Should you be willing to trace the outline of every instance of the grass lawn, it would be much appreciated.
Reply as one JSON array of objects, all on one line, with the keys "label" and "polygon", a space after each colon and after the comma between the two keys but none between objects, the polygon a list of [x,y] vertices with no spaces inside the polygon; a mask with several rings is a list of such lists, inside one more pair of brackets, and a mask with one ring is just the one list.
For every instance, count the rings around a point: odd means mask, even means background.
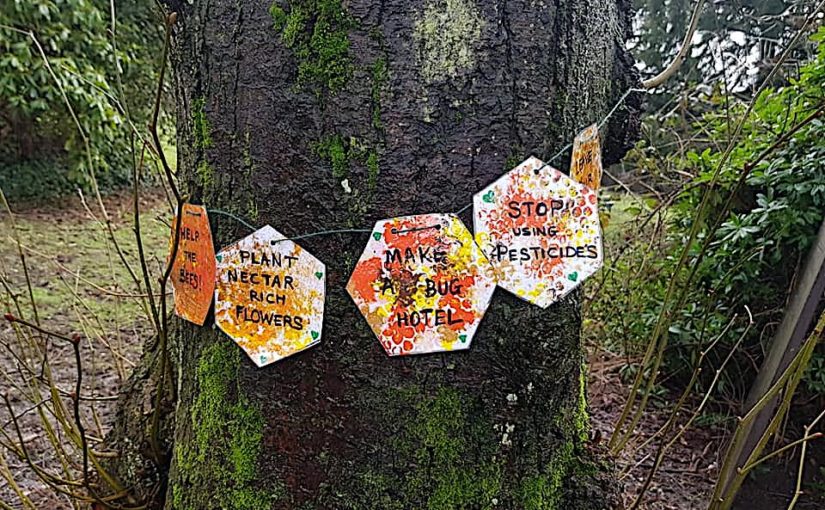
[{"label": "grass lawn", "polygon": [[[89,334],[104,335],[138,326],[147,322],[143,301],[138,296],[142,293],[120,256],[105,224],[99,206],[91,199],[87,199],[88,211],[79,199],[70,199],[49,207],[26,208],[13,206],[13,221],[4,209],[0,215],[3,241],[0,246],[0,271],[16,299],[15,304],[7,291],[2,293],[4,305],[10,312],[30,318],[34,317],[24,269],[18,249],[17,236],[21,242],[38,315],[46,327],[65,334],[81,331]],[[169,229],[162,221],[169,217],[168,206],[160,194],[152,193],[141,200],[141,231],[152,283],[156,283],[165,259]],[[104,204],[110,217],[114,237],[125,260],[143,285],[133,225],[132,198],[128,193],[104,198]]]}]

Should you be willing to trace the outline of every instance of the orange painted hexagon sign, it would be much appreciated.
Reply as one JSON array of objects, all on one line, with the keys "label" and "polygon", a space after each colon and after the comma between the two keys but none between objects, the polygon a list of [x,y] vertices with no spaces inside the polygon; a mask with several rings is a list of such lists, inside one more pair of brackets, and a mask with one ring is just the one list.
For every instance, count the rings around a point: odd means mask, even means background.
[{"label": "orange painted hexagon sign", "polygon": [[489,303],[495,287],[493,272],[489,262],[474,241],[471,234],[456,215],[449,214],[428,214],[383,220],[376,223],[368,243],[349,280],[347,290],[389,356],[417,354],[467,349]]},{"label": "orange painted hexagon sign", "polygon": [[[188,321],[199,325],[203,325],[211,307],[215,285],[216,266],[214,248],[206,209],[201,206],[185,203],[183,207],[178,239],[178,247],[170,276],[172,287],[174,292],[175,314]],[[174,229],[178,221],[174,219],[170,241],[170,257],[173,251],[175,238]]]},{"label": "orange painted hexagon sign", "polygon": [[574,142],[571,161],[570,175],[574,180],[587,186],[594,190],[599,190],[602,173],[601,153],[598,126],[594,124],[585,129],[575,137]]},{"label": "orange painted hexagon sign", "polygon": [[301,351],[320,342],[322,329],[325,292],[325,266],[315,257],[270,226],[265,226],[216,254],[218,275],[215,295],[215,320],[218,327],[235,341],[259,367],[264,366]]},{"label": "orange painted hexagon sign", "polygon": [[474,196],[474,224],[477,242],[496,270],[498,285],[527,301],[545,308],[570,292],[601,267],[603,259],[602,238],[595,191],[536,159],[531,157]]}]

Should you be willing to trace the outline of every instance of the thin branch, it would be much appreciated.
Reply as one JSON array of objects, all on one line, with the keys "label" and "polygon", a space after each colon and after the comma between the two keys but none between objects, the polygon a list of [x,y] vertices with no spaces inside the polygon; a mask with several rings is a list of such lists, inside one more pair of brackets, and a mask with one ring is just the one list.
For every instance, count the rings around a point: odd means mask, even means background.
[{"label": "thin branch", "polygon": [[702,8],[706,0],[699,0],[696,5],[692,14],[691,21],[681,47],[678,53],[668,66],[660,73],[652,78],[644,81],[641,85],[646,89],[652,89],[662,84],[676,73],[688,56],[688,52],[691,46],[693,37],[697,28]]},{"label": "thin branch", "polygon": [[[803,441],[802,446],[797,473],[795,492],[793,497],[787,509],[788,510],[793,510],[801,494],[803,493],[801,489],[804,464],[806,457],[807,441]],[[825,410],[824,410],[806,427],[804,432],[806,437],[810,437],[810,430],[814,428],[823,417],[825,417]],[[823,436],[820,432],[818,436]]]}]

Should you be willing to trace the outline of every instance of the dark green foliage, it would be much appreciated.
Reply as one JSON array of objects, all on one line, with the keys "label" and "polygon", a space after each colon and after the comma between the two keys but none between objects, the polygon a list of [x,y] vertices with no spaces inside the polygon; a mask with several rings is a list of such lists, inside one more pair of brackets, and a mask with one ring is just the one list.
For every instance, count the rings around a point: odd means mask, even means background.
[{"label": "dark green foliage", "polygon": [[[825,29],[821,29],[812,41],[819,44],[818,56],[803,67],[785,86],[767,90],[759,99],[728,162],[722,166],[716,187],[711,191],[709,213],[700,219],[698,240],[690,247],[689,260],[697,259],[700,247],[714,224],[720,223],[694,276],[684,306],[679,309],[669,329],[664,373],[688,378],[701,349],[720,334],[722,339],[709,358],[715,369],[747,328],[749,308],[755,322],[720,382],[720,391],[734,397],[742,397],[768,341],[776,330],[794,276],[811,245],[825,212],[825,125],[821,117],[808,124],[755,165],[740,188],[736,187],[744,168],[795,125],[825,103]],[[657,320],[664,294],[703,197],[720,162],[734,122],[728,123],[724,97],[715,92],[707,98],[712,107],[693,128],[703,130],[710,143],[685,153],[667,152],[640,144],[628,159],[640,169],[673,169],[693,175],[667,212],[662,236],[651,229],[633,243],[593,305],[591,318],[605,329],[598,334],[620,340],[631,354],[642,351]],[[809,370],[808,387],[816,392],[825,388],[823,374]],[[745,111],[745,105],[734,102],[729,105],[731,118],[738,119]],[[719,217],[728,197],[732,197],[730,213]],[[624,211],[641,212],[635,205],[623,204]],[[705,369],[706,381],[714,374]],[[824,366],[817,358],[812,366]],[[735,314],[736,320],[726,329]]]},{"label": "dark green foliage", "polygon": [[[160,18],[152,2],[117,1],[117,41],[113,42],[110,32],[109,2],[98,0],[4,1],[0,7],[0,25],[15,28],[0,28],[0,147],[5,156],[0,171],[14,177],[11,181],[4,179],[3,184],[11,197],[27,198],[33,195],[24,188],[44,188],[47,193],[64,193],[91,184],[90,170],[94,170],[101,183],[114,186],[130,181],[132,173],[132,156],[130,152],[128,118],[137,126],[145,126],[152,106],[152,91],[157,78],[155,60],[162,42]],[[27,35],[31,30],[48,60],[48,67],[35,41]],[[70,114],[67,101],[75,111],[76,119]],[[117,68],[122,69],[122,78],[118,77]]]},{"label": "dark green foliage", "polygon": [[[749,174],[743,187],[733,197],[733,210],[723,218],[716,217],[724,202],[733,191],[742,169],[792,127],[825,102],[825,44],[821,44],[825,31],[821,29],[817,39],[820,43],[819,57],[800,70],[800,75],[787,86],[766,92],[757,103],[751,120],[746,124],[742,142],[736,148],[720,176],[720,185],[712,196],[713,204],[707,223],[722,222],[698,271],[693,302],[698,304],[703,296],[710,295],[710,312],[717,316],[739,313],[743,320],[724,337],[729,346],[742,330],[746,315],[742,307],[747,306],[758,316],[748,343],[757,357],[761,350],[758,344],[760,337],[772,335],[778,322],[795,272],[809,249],[825,213],[825,125],[820,118],[805,126],[777,150],[758,163]],[[700,185],[679,198],[673,209],[679,232],[684,232],[721,155],[709,148],[700,153],[689,153],[687,158],[701,170],[693,183]],[[723,113],[708,115],[716,139],[726,140],[729,126]],[[695,339],[700,323],[688,307],[683,324],[692,325]],[[708,323],[711,337],[721,332],[722,320]],[[677,330],[677,339],[686,347],[692,336]],[[739,369],[747,373],[751,367],[745,358],[740,358]],[[678,244],[683,237],[677,233],[674,241]],[[734,111],[741,114],[744,108],[740,106]],[[679,349],[686,356],[688,350],[683,347]]]},{"label": "dark green foliage", "polygon": [[[0,155],[0,186],[9,200],[34,204],[42,203],[52,199],[76,194],[77,189],[83,187],[69,161],[61,154],[44,154],[32,159],[20,161],[6,148],[1,148]],[[97,176],[98,184],[103,191],[121,188],[131,182],[131,175],[126,172],[107,172]]]},{"label": "dark green foliage", "polygon": [[33,202],[49,199],[63,195],[70,194],[73,190],[74,184],[69,177],[70,171],[65,162],[56,157],[42,158],[31,161],[14,161],[14,157],[5,152],[1,158],[4,162],[0,167],[0,181],[3,191],[10,200]]}]

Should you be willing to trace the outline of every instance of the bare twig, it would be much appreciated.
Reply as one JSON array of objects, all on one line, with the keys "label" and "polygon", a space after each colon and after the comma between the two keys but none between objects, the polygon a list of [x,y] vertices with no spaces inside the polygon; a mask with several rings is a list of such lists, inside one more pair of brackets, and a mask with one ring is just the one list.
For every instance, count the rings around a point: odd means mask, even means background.
[{"label": "bare twig", "polygon": [[691,46],[693,36],[697,28],[702,8],[706,0],[698,0],[693,12],[689,26],[681,47],[678,53],[667,67],[657,75],[643,82],[642,86],[646,89],[654,88],[662,84],[668,79],[676,73],[688,56],[688,53]]},{"label": "bare twig", "polygon": [[802,441],[802,445],[798,468],[794,495],[787,509],[788,510],[793,510],[803,492],[801,489],[804,466],[808,441],[823,436],[822,432],[811,435],[810,432],[825,416],[825,410],[823,410],[809,425],[804,428],[804,436]]}]

